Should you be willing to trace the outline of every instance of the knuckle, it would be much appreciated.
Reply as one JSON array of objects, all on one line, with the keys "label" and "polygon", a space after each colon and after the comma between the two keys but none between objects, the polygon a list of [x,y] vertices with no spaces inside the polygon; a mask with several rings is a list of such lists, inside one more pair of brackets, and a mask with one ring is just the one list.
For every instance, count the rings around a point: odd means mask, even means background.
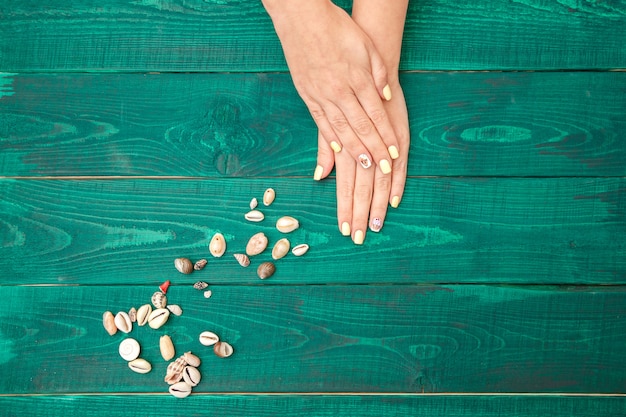
[{"label": "knuckle", "polygon": [[320,120],[326,117],[325,112],[320,108],[310,108],[310,113],[313,119],[316,121]]},{"label": "knuckle", "polygon": [[377,178],[375,182],[376,189],[380,191],[387,192],[391,189],[391,179],[389,175],[385,175]]},{"label": "knuckle", "polygon": [[338,184],[338,194],[340,198],[352,200],[352,199],[354,195],[354,185],[348,182],[342,182]]},{"label": "knuckle", "polygon": [[384,110],[380,109],[376,109],[370,113],[370,117],[371,121],[375,124],[380,124],[384,122],[387,118],[386,112]]},{"label": "knuckle", "polygon": [[348,126],[348,123],[345,117],[340,116],[336,116],[331,119],[330,122],[333,127],[336,131],[341,132],[345,131]]},{"label": "knuckle", "polygon": [[358,136],[364,136],[369,135],[372,131],[373,126],[370,120],[362,118],[354,121],[353,126],[354,129]]}]

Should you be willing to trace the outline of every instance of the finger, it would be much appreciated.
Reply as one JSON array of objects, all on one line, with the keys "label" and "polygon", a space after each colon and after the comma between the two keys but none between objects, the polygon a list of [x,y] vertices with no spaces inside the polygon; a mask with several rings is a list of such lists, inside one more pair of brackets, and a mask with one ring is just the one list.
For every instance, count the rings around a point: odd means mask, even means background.
[{"label": "finger", "polygon": [[[325,110],[318,104],[310,100],[306,100],[305,103],[312,117],[318,128],[320,134],[334,152],[339,153],[342,149],[342,143],[329,121]],[[334,113],[337,113],[336,109]]]},{"label": "finger", "polygon": [[382,229],[386,215],[389,201],[390,200],[391,180],[392,180],[391,175],[385,175],[377,167],[373,183],[374,188],[369,216],[369,229],[374,232],[378,232]]},{"label": "finger", "polygon": [[317,164],[314,174],[314,180],[318,181],[322,179],[327,177],[331,172],[334,165],[335,160],[335,156],[333,151],[328,143],[324,138],[320,132],[318,132],[318,141]]},{"label": "finger", "polygon": [[358,245],[363,244],[368,225],[368,221],[372,199],[374,186],[374,179],[375,173],[378,168],[369,170],[357,168],[354,184],[354,195],[352,209],[352,221],[351,225],[353,242]]},{"label": "finger", "polygon": [[386,66],[382,58],[376,49],[373,46],[370,50],[371,72],[373,78],[380,97],[386,101],[390,101],[392,97],[392,91],[388,83],[388,76]]},{"label": "finger", "polygon": [[336,187],[337,201],[337,217],[339,229],[342,235],[347,236],[351,236],[351,229],[354,189],[356,170],[356,163],[348,153],[341,152],[335,155]]},{"label": "finger", "polygon": [[390,196],[389,203],[393,208],[397,208],[402,198],[405,189],[410,145],[410,135],[408,117],[405,100],[401,90],[399,86],[395,94],[396,98],[393,102],[389,102],[386,106],[390,115],[390,117],[396,130],[396,134],[400,143],[400,153],[399,158],[394,161],[392,176]]}]

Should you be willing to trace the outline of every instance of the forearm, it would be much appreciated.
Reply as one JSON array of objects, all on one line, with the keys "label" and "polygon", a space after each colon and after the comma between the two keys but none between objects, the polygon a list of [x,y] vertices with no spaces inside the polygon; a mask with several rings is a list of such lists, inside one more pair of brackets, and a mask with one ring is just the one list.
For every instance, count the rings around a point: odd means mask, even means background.
[{"label": "forearm", "polygon": [[386,64],[389,76],[395,76],[398,71],[404,27],[409,0],[354,0],[352,16],[355,21],[370,38],[381,55]]}]

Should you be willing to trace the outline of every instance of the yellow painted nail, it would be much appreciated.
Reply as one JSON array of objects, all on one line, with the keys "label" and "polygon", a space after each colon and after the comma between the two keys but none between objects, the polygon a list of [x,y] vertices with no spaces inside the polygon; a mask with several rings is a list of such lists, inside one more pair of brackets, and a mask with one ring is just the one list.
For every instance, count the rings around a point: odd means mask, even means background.
[{"label": "yellow painted nail", "polygon": [[358,229],[355,233],[354,238],[354,243],[358,245],[362,245],[364,241],[364,235],[363,231],[359,230]]},{"label": "yellow painted nail", "polygon": [[392,97],[391,89],[389,85],[386,85],[383,90],[383,95],[385,99],[385,100],[390,101]]},{"label": "yellow painted nail", "polygon": [[350,236],[351,231],[350,228],[350,224],[347,222],[343,222],[341,226],[341,232],[343,236]]},{"label": "yellow painted nail", "polygon": [[393,146],[389,146],[388,151],[392,159],[396,159],[399,157],[399,153],[397,148],[396,147],[392,145]]},{"label": "yellow painted nail", "polygon": [[394,196],[391,201],[391,205],[393,208],[397,208],[399,205],[400,201],[400,197],[398,196]]},{"label": "yellow painted nail", "polygon": [[319,165],[315,168],[313,179],[316,181],[322,180],[321,179],[323,171],[323,167]]},{"label": "yellow painted nail", "polygon": [[384,159],[379,162],[379,164],[380,168],[383,173],[383,174],[387,174],[391,173],[392,169],[390,163],[385,159]]},{"label": "yellow painted nail", "polygon": [[335,153],[339,153],[342,149],[342,148],[336,141],[332,141],[330,144],[331,147]]}]

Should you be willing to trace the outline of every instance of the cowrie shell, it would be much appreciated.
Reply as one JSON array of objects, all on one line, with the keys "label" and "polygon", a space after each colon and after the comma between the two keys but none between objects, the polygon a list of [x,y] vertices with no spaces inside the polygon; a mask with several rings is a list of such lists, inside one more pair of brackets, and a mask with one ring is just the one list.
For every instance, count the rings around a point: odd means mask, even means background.
[{"label": "cowrie shell", "polygon": [[213,257],[221,257],[225,253],[226,249],[226,242],[224,236],[220,233],[216,233],[212,238],[209,245],[209,250]]}]

